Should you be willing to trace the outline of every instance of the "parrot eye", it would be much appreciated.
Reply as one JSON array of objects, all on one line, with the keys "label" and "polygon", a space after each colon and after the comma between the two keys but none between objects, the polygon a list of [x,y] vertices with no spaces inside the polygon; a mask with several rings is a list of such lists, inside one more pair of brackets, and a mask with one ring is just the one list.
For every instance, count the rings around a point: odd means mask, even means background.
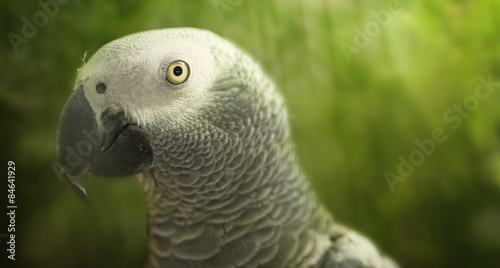
[{"label": "parrot eye", "polygon": [[172,62],[168,67],[166,71],[166,79],[171,83],[175,85],[177,85],[183,83],[188,79],[190,72],[189,65],[188,67],[187,63],[181,60],[177,60],[177,61]]}]

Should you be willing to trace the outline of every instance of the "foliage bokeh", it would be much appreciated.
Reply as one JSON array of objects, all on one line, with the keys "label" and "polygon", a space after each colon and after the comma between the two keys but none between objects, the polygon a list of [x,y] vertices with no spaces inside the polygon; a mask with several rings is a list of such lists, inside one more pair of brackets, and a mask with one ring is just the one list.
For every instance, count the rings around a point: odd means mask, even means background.
[{"label": "foliage bokeh", "polygon": [[[444,113],[473,95],[481,76],[500,82],[500,1],[400,1],[402,12],[391,15],[387,25],[380,25],[380,31],[371,37],[369,44],[347,58],[340,44],[353,44],[360,31],[377,21],[374,14],[388,9],[389,1],[347,1],[307,0],[278,1],[216,0],[194,1],[71,0],[60,8],[39,31],[15,52],[7,36],[9,32],[22,34],[23,17],[30,19],[43,8],[35,1],[6,1],[0,3],[1,34],[0,92],[2,163],[13,160],[17,163],[17,267],[140,267],[145,260],[146,209],[140,186],[135,179],[110,180],[88,177],[87,184],[92,206],[87,206],[73,195],[65,183],[59,182],[51,166],[55,158],[55,134],[60,113],[71,92],[75,71],[81,65],[85,52],[90,56],[102,45],[123,35],[155,28],[190,27],[209,29],[230,40],[254,57],[275,82],[287,101],[299,161],[319,197],[338,220],[367,235],[404,267],[493,267],[500,262],[500,107],[500,92],[495,91],[466,116],[460,116],[462,122],[455,131],[443,117]],[[404,182],[396,183],[394,193],[386,183],[385,172],[398,172],[399,156],[408,159],[411,153],[419,149],[414,140],[428,140],[436,128],[443,129],[447,137]],[[0,263],[12,265],[3,255]],[[2,212],[2,226],[8,221]]]}]

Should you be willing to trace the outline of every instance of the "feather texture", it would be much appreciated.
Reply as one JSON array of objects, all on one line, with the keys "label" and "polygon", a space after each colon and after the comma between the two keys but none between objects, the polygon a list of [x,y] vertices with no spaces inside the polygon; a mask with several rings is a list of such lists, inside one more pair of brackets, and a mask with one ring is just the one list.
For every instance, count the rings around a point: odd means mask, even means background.
[{"label": "feather texture", "polygon": [[[88,115],[103,132],[103,120],[111,120],[108,111],[117,111],[125,125],[115,137],[120,137],[124,151],[130,125],[143,145],[134,149],[140,152],[151,148],[152,160],[137,166],[148,204],[149,267],[211,267],[215,268],[246,267],[365,267],[386,268],[397,267],[394,263],[383,257],[367,239],[337,224],[317,200],[296,161],[284,102],[274,85],[252,59],[224,39],[210,32],[196,29],[181,28],[150,31],[127,36],[105,45],[80,69],[77,80],[79,97],[85,97],[86,108],[95,114]],[[170,85],[165,78],[165,66],[180,59],[188,65],[191,73],[186,83]],[[95,92],[95,85],[105,83],[107,92]],[[88,158],[89,167],[100,161]]]},{"label": "feather texture", "polygon": [[156,123],[148,125],[158,167],[143,173],[140,177],[148,199],[150,232],[149,237],[151,254],[149,258],[151,267],[385,267],[397,267],[386,262],[368,240],[334,223],[330,216],[317,201],[295,160],[285,105],[273,84],[250,58],[236,50],[221,51],[214,47],[215,54],[233,53],[226,65],[227,69],[215,82],[205,97],[209,98],[198,117],[175,128],[160,129]]}]

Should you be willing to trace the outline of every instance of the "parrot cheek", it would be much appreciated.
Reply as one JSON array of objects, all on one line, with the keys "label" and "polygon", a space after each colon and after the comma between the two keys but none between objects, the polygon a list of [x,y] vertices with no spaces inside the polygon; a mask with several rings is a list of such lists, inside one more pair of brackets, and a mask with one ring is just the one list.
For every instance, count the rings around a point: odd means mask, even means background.
[{"label": "parrot cheek", "polygon": [[80,85],[67,102],[62,114],[58,129],[57,152],[58,161],[64,177],[77,195],[88,203],[83,177],[86,171],[96,176],[113,177],[123,177],[137,174],[149,168],[153,161],[153,153],[146,134],[137,126],[129,123],[123,111],[107,108],[99,117],[101,124],[97,124],[96,115],[85,96],[82,85]]}]

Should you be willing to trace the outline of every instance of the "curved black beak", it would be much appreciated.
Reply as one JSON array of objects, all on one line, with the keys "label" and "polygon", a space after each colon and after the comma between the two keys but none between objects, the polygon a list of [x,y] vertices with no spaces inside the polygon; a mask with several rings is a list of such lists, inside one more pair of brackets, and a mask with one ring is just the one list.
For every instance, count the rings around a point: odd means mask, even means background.
[{"label": "curved black beak", "polygon": [[88,202],[83,176],[87,172],[97,176],[110,177],[123,177],[137,174],[149,168],[153,161],[153,153],[146,135],[141,128],[127,120],[124,111],[109,108],[100,114],[95,113],[85,96],[82,85],[80,85],[67,102],[61,116],[58,130],[57,151],[59,166],[62,170],[63,177],[67,180],[70,186],[81,199]]}]

